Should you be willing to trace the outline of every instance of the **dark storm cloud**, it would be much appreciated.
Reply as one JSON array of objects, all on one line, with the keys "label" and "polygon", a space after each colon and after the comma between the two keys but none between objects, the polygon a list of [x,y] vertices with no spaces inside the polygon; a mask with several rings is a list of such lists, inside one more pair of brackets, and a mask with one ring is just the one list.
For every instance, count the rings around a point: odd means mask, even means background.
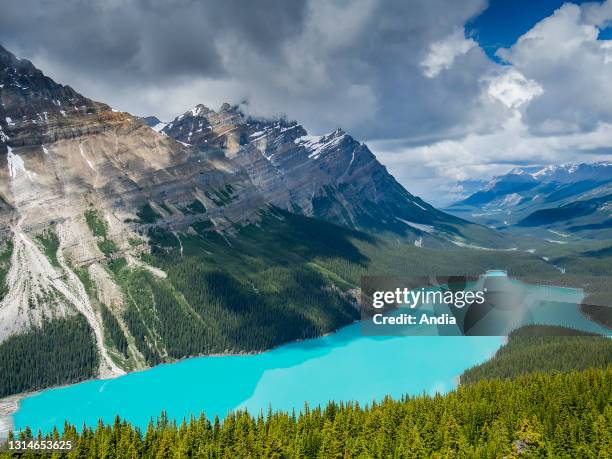
[{"label": "dark storm cloud", "polygon": [[194,76],[219,77],[225,73],[217,42],[229,35],[249,43],[255,51],[270,54],[278,53],[278,46],[291,35],[298,33],[303,22],[304,3],[267,0],[253,2],[232,0],[222,1],[171,0],[99,1],[78,1],[52,2],[41,0],[22,0],[4,6],[0,19],[0,41],[8,48],[22,55],[33,57],[41,55],[78,74],[95,74],[102,80],[110,76],[120,85],[131,85],[137,80],[163,80],[179,76]]},{"label": "dark storm cloud", "polygon": [[436,80],[424,76],[421,63],[429,51],[430,44],[460,31],[467,20],[484,8],[484,0],[465,0],[449,2],[439,0],[403,1],[358,0],[354,1],[310,1],[259,0],[255,1],[133,0],[47,2],[43,0],[24,0],[5,7],[0,22],[0,42],[19,55],[28,58],[57,80],[70,84],[84,94],[138,114],[155,114],[166,119],[200,102],[216,105],[225,100],[237,103],[247,98],[254,113],[266,115],[286,114],[318,132],[342,126],[361,136],[395,137],[409,134],[451,132],[478,104],[479,83],[473,78],[473,67],[488,66],[488,60],[476,47],[462,57],[466,71],[442,72]]}]

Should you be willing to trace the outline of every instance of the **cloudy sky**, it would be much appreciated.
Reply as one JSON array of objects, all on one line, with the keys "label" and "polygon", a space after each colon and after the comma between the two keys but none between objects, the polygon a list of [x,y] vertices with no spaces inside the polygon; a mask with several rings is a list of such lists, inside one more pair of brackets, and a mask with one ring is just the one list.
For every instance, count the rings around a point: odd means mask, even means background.
[{"label": "cloudy sky", "polygon": [[0,18],[0,43],[20,57],[25,57],[59,82],[70,85],[87,96],[138,115],[155,115],[166,121],[200,102],[215,108],[223,102],[247,102],[246,110],[255,115],[272,116],[283,114],[302,123],[314,135],[342,127],[358,139],[366,141],[385,165],[409,190],[439,205],[453,199],[448,190],[461,191],[454,183],[466,179],[485,179],[521,165],[595,161],[612,157],[612,0],[602,3],[566,3],[556,0],[335,0],[286,1],[282,0],[132,0],[77,0],[58,2],[39,0],[5,0]]}]

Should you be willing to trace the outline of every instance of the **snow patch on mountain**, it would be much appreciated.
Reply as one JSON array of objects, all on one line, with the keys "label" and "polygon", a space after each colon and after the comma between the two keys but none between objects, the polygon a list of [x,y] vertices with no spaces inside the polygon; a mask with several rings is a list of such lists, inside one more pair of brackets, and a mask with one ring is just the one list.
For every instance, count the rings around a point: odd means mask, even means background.
[{"label": "snow patch on mountain", "polygon": [[499,206],[504,207],[511,206],[515,206],[522,200],[522,196],[520,194],[516,193],[512,193],[510,194],[505,196],[504,199],[499,202]]},{"label": "snow patch on mountain", "polygon": [[303,136],[295,139],[294,143],[301,145],[309,151],[308,157],[311,159],[317,159],[326,151],[336,147],[343,141],[346,135],[340,128],[331,133],[321,136]]},{"label": "snow patch on mountain", "polygon": [[201,104],[199,104],[195,106],[190,110],[192,116],[196,117],[201,116],[209,112],[210,110],[205,106]]},{"label": "snow patch on mountain", "polygon": [[565,169],[568,173],[572,173],[576,171],[577,167],[574,165],[560,165],[562,166],[549,165],[534,173],[530,174],[532,177],[537,178],[549,176],[555,172],[559,170]]},{"label": "snow patch on mountain", "polygon": [[424,232],[428,233],[432,233],[436,230],[433,226],[429,225],[421,224],[402,219],[403,218],[395,217],[398,220],[409,226]]},{"label": "snow patch on mountain", "polygon": [[559,232],[561,231],[557,231],[550,229],[548,231],[554,234],[565,238],[569,237],[569,235],[565,233]]},{"label": "snow patch on mountain", "polygon": [[266,134],[266,131],[257,131],[255,132],[250,134],[249,137],[252,138],[257,138],[262,136]]},{"label": "snow patch on mountain", "polygon": [[25,164],[22,158],[17,154],[13,153],[12,148],[7,145],[8,150],[7,157],[7,162],[10,176],[12,180],[15,180],[20,172],[23,172],[29,180],[32,180],[33,174],[26,169]]},{"label": "snow patch on mountain", "polygon": [[549,165],[529,174],[538,181],[566,181],[571,182],[580,180],[584,178],[606,179],[612,179],[612,164],[604,161],[590,164],[584,163],[578,164],[570,163],[559,165]]},{"label": "snow patch on mountain", "polygon": [[506,248],[495,248],[480,246],[464,242],[460,240],[454,239],[447,239],[453,244],[460,247],[486,251],[492,251],[511,252],[518,251],[518,247]]},{"label": "snow patch on mountain", "polygon": [[84,151],[83,148],[82,144],[79,144],[79,147],[80,153],[82,157],[86,162],[88,166],[91,170],[95,172],[96,170],[91,161],[89,160]]},{"label": "snow patch on mountain", "polygon": [[425,211],[427,211],[427,209],[418,203],[416,200],[408,199],[409,202],[414,205]]},{"label": "snow patch on mountain", "polygon": [[161,132],[167,125],[168,127],[168,123],[160,122],[153,126],[153,127],[151,128],[157,132]]}]

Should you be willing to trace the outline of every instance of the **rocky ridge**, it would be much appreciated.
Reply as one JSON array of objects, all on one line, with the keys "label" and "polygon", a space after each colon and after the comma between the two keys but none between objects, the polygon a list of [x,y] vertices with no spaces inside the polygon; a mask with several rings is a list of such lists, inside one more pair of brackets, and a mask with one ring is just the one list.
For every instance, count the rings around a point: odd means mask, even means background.
[{"label": "rocky ridge", "polygon": [[365,144],[357,141],[340,128],[323,136],[309,136],[301,124],[283,119],[266,120],[248,117],[235,106],[223,104],[218,112],[200,104],[165,125],[160,132],[195,147],[220,150],[247,173],[253,185],[266,202],[284,209],[351,227],[368,230],[384,230],[405,233],[407,226],[403,220],[436,226],[460,222],[409,193],[387,172]]}]

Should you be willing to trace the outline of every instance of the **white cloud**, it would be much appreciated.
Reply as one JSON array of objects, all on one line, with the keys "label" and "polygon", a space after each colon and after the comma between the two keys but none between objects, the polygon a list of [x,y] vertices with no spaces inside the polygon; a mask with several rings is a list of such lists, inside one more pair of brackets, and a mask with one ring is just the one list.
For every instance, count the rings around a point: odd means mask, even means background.
[{"label": "white cloud", "polygon": [[[415,145],[414,139],[374,142],[373,149],[395,176],[411,190],[438,204],[448,204],[459,188],[453,186],[456,181],[491,177],[521,165],[595,161],[609,159],[612,154],[612,41],[598,39],[600,29],[612,23],[612,0],[603,4],[564,5],[520,37],[511,48],[498,50],[498,55],[506,62],[486,68],[480,68],[480,73],[472,75],[480,82],[481,102],[478,109],[467,112],[463,125],[469,127],[469,133],[443,137]],[[464,70],[455,63],[443,73],[445,77]]]},{"label": "white cloud", "polygon": [[[149,1],[78,2],[74,5],[51,8],[44,0],[13,0],[14,6],[3,10],[0,20],[0,43],[31,60],[54,79],[70,85],[83,94],[138,115],[155,115],[166,120],[200,102],[215,107],[221,98],[235,104],[247,98],[255,115],[272,116],[282,113],[301,122],[314,133],[329,131],[341,126],[359,138],[410,135],[438,136],[467,132],[481,104],[478,76],[492,64],[480,49],[462,36],[465,23],[486,8],[486,0],[353,0],[309,0],[302,2],[263,0],[267,6],[255,6],[234,1],[219,2]],[[432,78],[424,77],[421,63],[431,46],[443,37],[450,37],[447,44],[434,45],[439,60],[431,65],[449,69]],[[31,35],[18,33],[30,29]],[[37,11],[35,18],[27,11]]]},{"label": "white cloud", "polygon": [[429,47],[428,53],[421,63],[424,75],[429,78],[434,78],[440,74],[443,70],[447,70],[451,68],[456,58],[465,54],[478,44],[472,39],[465,39],[463,29],[458,28],[451,34],[442,40],[433,42]]},{"label": "white cloud", "polygon": [[603,43],[602,43],[601,47],[604,52],[604,64],[608,64],[612,63],[612,41],[607,41]]},{"label": "white cloud", "polygon": [[413,147],[391,142],[374,142],[372,148],[394,176],[407,186],[409,190],[438,205],[446,205],[453,201],[453,197],[446,194],[453,190],[456,181],[487,178],[507,172],[514,167],[529,164],[558,164],[568,162],[590,162],[609,159],[612,154],[612,123],[602,123],[593,131],[581,133],[572,133],[564,135],[532,136],[516,111],[514,117],[508,119],[503,129],[486,134],[472,134],[456,140],[444,140],[427,145]]},{"label": "white cloud", "polygon": [[535,135],[563,134],[569,131],[578,132],[595,129],[600,122],[612,122],[612,78],[611,41],[598,39],[600,30],[595,24],[605,23],[611,3],[607,2],[595,12],[592,5],[586,5],[584,10],[579,6],[568,3],[537,24],[517,41],[511,48],[499,50],[497,54],[528,79],[536,81],[543,89],[543,93],[529,103],[524,114],[525,121]]},{"label": "white cloud", "polygon": [[485,79],[488,83],[487,93],[493,98],[500,101],[508,108],[513,109],[517,108],[543,93],[542,87],[536,81],[527,79],[519,72],[513,68],[509,68],[494,77]]},{"label": "white cloud", "polygon": [[600,28],[610,27],[612,24],[612,2],[608,1],[600,4],[596,3],[589,3],[582,6],[582,11],[584,20],[586,23],[594,25]]}]

